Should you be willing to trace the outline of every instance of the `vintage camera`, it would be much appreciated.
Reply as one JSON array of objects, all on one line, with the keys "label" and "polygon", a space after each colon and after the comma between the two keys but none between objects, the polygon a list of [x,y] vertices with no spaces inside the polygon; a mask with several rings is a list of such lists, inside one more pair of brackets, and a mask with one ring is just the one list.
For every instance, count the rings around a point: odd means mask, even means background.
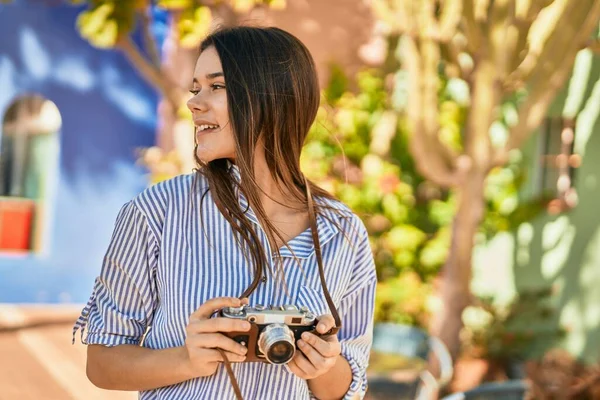
[{"label": "vintage camera", "polygon": [[318,336],[326,336],[317,333],[316,328],[318,321],[316,316],[305,307],[299,308],[293,305],[275,306],[264,306],[260,305],[250,306],[244,305],[240,307],[229,307],[221,309],[219,316],[227,318],[233,318],[247,320],[251,325],[251,329],[246,332],[230,332],[224,334],[248,348],[245,362],[265,362],[273,364],[286,364],[293,358],[296,350],[296,342],[304,332],[310,332]]}]

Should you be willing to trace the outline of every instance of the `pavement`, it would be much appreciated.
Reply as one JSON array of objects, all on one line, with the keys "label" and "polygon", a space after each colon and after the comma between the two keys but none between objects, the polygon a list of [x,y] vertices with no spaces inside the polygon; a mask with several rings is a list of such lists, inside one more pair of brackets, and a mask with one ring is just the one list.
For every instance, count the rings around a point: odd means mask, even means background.
[{"label": "pavement", "polygon": [[117,400],[130,400],[137,399],[137,392],[108,391],[97,388],[87,380],[85,371],[86,357],[86,346],[77,341],[72,345],[72,326],[83,306],[75,305],[26,305],[4,304],[0,303],[0,400]]}]

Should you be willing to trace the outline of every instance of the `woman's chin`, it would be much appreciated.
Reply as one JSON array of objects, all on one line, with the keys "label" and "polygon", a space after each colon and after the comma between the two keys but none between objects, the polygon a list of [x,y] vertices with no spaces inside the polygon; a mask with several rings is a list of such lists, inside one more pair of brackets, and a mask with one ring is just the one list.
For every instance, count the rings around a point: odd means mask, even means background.
[{"label": "woman's chin", "polygon": [[216,149],[213,147],[204,146],[203,147],[201,143],[196,145],[196,157],[203,163],[208,163],[215,160],[222,159],[228,159],[231,161],[235,160],[235,153],[231,151],[226,151],[229,149]]},{"label": "woman's chin", "polygon": [[196,154],[198,158],[201,162],[206,163],[220,159],[228,159],[232,162],[232,158],[228,156],[224,155],[217,155],[213,153],[209,153],[198,151],[197,150]]},{"label": "woman's chin", "polygon": [[196,154],[197,158],[203,163],[208,163],[216,159],[215,157],[214,157],[210,154],[204,153],[206,152],[197,151]]}]

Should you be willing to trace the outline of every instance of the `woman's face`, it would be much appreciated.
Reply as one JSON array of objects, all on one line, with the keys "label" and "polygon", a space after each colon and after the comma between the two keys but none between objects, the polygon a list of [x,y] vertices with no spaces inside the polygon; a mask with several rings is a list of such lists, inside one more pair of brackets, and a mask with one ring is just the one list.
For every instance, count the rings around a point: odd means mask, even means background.
[{"label": "woman's face", "polygon": [[187,107],[191,110],[196,130],[195,137],[197,145],[197,155],[200,160],[207,163],[213,160],[225,158],[235,160],[235,143],[229,119],[226,89],[221,62],[215,47],[211,46],[204,50],[199,57],[196,64],[194,74],[192,90],[193,97],[187,103]]}]

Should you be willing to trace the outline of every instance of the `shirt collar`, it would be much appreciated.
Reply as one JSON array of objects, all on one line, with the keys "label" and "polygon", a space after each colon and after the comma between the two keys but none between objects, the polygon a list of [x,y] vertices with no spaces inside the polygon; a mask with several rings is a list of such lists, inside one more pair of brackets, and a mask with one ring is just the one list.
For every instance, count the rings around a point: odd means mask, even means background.
[{"label": "shirt collar", "polygon": [[[289,257],[295,257],[303,259],[309,258],[315,251],[312,235],[312,229],[308,228],[297,236],[291,239],[288,243],[289,248],[285,245],[280,248],[280,254],[282,258]],[[333,222],[338,219],[334,212],[326,209],[322,213],[318,213],[316,218],[318,235],[320,246],[322,247],[340,232],[340,228]],[[237,190],[239,203],[247,218],[252,222],[259,227],[260,231],[264,233],[258,219],[249,204],[246,198],[241,191]],[[229,169],[235,180],[240,181],[241,177],[239,169],[236,165],[228,161]],[[316,203],[322,205],[328,205],[326,199],[319,198],[315,198]]]}]

